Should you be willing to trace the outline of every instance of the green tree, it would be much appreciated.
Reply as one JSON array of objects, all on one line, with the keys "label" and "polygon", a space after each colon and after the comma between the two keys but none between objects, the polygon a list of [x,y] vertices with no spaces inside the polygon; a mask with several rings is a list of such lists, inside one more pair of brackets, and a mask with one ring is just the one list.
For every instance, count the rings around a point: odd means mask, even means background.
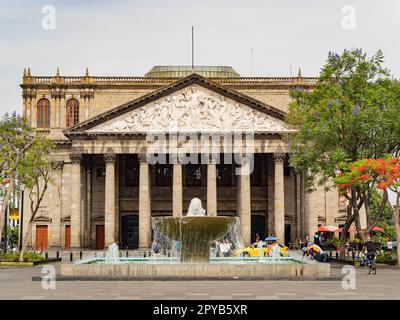
[{"label": "green tree", "polygon": [[[374,222],[368,221],[368,226],[367,231],[371,231],[372,227],[376,225],[386,213],[385,212],[388,208],[387,204],[388,198],[388,190],[392,191],[396,196],[396,201],[394,206],[391,211],[397,238],[397,242],[400,243],[400,158],[394,158],[390,156],[383,158],[373,159],[371,158],[357,161],[348,165],[348,169],[335,178],[334,181],[338,186],[342,193],[349,187],[356,186],[362,188],[374,188],[379,189],[382,193],[381,202],[378,204],[377,209],[376,218]],[[397,247],[398,262],[398,266],[400,270],[400,246]],[[368,220],[372,220],[370,215]],[[372,196],[369,200],[373,198]]]},{"label": "green tree", "polygon": [[22,186],[29,199],[30,205],[31,216],[28,222],[28,226],[23,239],[23,243],[19,259],[22,262],[31,231],[33,222],[39,209],[51,181],[51,166],[50,157],[53,147],[52,142],[38,133],[30,149],[25,155],[23,159],[23,164],[18,171]]},{"label": "green tree", "polygon": [[[329,53],[327,61],[322,68],[316,88],[312,91],[308,91],[297,88],[291,91],[292,102],[289,106],[287,121],[298,131],[289,137],[292,144],[291,151],[291,163],[294,167],[307,173],[306,183],[311,190],[316,184],[326,184],[328,189],[333,186],[332,180],[336,177],[344,164],[367,158],[377,158],[389,154],[397,155],[400,150],[400,84],[391,78],[389,71],[383,67],[383,55],[381,51],[369,58],[360,49],[345,50],[341,55],[334,53]],[[362,189],[357,186],[351,186],[345,196],[348,200],[347,216],[342,235],[341,243],[342,253],[347,236],[347,230],[354,221],[357,231],[360,235],[359,210],[371,196],[371,189]]]},{"label": "green tree", "polygon": [[9,238],[9,242],[12,247],[16,247],[18,245],[19,233],[19,227],[17,226],[15,227],[9,227],[8,230]]},{"label": "green tree", "polygon": [[11,196],[16,187],[16,182],[18,178],[18,172],[23,165],[22,163],[24,156],[32,146],[36,138],[36,134],[34,129],[30,128],[26,121],[15,113],[11,114],[6,113],[0,121],[0,192],[2,196],[1,198],[0,219],[0,235],[2,235],[5,222],[5,211],[10,201]]}]

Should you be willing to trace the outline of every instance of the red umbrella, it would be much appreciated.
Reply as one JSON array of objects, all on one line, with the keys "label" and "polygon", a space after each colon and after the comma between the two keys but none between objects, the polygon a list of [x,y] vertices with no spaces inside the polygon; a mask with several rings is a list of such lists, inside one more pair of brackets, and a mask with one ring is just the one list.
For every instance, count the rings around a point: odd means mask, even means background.
[{"label": "red umbrella", "polygon": [[319,226],[317,230],[319,232],[335,232],[331,230],[324,226]]},{"label": "red umbrella", "polygon": [[[384,229],[376,226],[372,228],[372,231],[384,231]],[[361,229],[364,230],[366,230],[366,228]]]},{"label": "red umbrella", "polygon": [[[344,227],[340,228],[334,231],[335,232],[343,232],[343,228]],[[349,227],[348,232],[355,232],[355,230],[354,230],[350,228]]]}]

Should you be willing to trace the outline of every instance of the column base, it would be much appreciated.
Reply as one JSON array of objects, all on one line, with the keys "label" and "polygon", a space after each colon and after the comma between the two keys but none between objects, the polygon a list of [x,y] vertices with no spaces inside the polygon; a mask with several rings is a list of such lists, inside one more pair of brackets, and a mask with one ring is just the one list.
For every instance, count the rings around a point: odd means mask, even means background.
[{"label": "column base", "polygon": [[49,248],[49,250],[55,250],[59,251],[63,250],[62,246],[60,245],[50,245]]},{"label": "column base", "polygon": [[84,250],[84,248],[80,246],[71,246],[69,250],[67,251],[78,250]]},{"label": "column base", "polygon": [[135,250],[142,251],[150,251],[151,249],[151,247],[139,247]]}]

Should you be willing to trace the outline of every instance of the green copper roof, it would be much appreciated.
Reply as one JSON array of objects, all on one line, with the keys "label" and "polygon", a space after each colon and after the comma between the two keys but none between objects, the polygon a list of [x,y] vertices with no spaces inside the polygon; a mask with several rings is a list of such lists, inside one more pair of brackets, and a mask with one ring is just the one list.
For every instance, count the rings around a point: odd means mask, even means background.
[{"label": "green copper roof", "polygon": [[232,77],[237,78],[241,76],[230,66],[195,66],[193,70],[191,66],[154,66],[149,72],[145,74],[145,77],[154,78],[176,78],[185,77],[193,73],[196,73],[200,75],[205,77],[218,78],[230,78]]}]

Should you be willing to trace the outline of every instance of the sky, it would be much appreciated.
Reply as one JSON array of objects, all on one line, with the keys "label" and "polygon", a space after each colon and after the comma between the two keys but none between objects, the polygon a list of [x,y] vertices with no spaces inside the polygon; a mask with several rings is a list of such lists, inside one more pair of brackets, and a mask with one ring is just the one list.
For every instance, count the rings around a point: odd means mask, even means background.
[{"label": "sky", "polygon": [[[39,0],[0,0],[0,113],[10,111],[22,112],[21,84],[23,67],[30,67],[33,75],[55,75],[58,66],[62,75],[83,75],[87,66],[91,75],[108,75],[143,76],[153,65],[191,65],[191,25],[195,27],[195,65],[230,65],[243,76],[287,76],[296,74],[300,67],[304,76],[317,76],[327,56],[329,51],[340,52],[344,49],[361,48],[370,55],[382,48],[387,66],[396,78],[400,78],[400,18],[400,0],[350,0],[344,1],[298,0],[244,0],[203,0],[199,1],[155,0],[108,1],[100,0],[87,1],[65,0],[61,1]],[[55,15],[49,16],[48,6],[54,9]]]}]

